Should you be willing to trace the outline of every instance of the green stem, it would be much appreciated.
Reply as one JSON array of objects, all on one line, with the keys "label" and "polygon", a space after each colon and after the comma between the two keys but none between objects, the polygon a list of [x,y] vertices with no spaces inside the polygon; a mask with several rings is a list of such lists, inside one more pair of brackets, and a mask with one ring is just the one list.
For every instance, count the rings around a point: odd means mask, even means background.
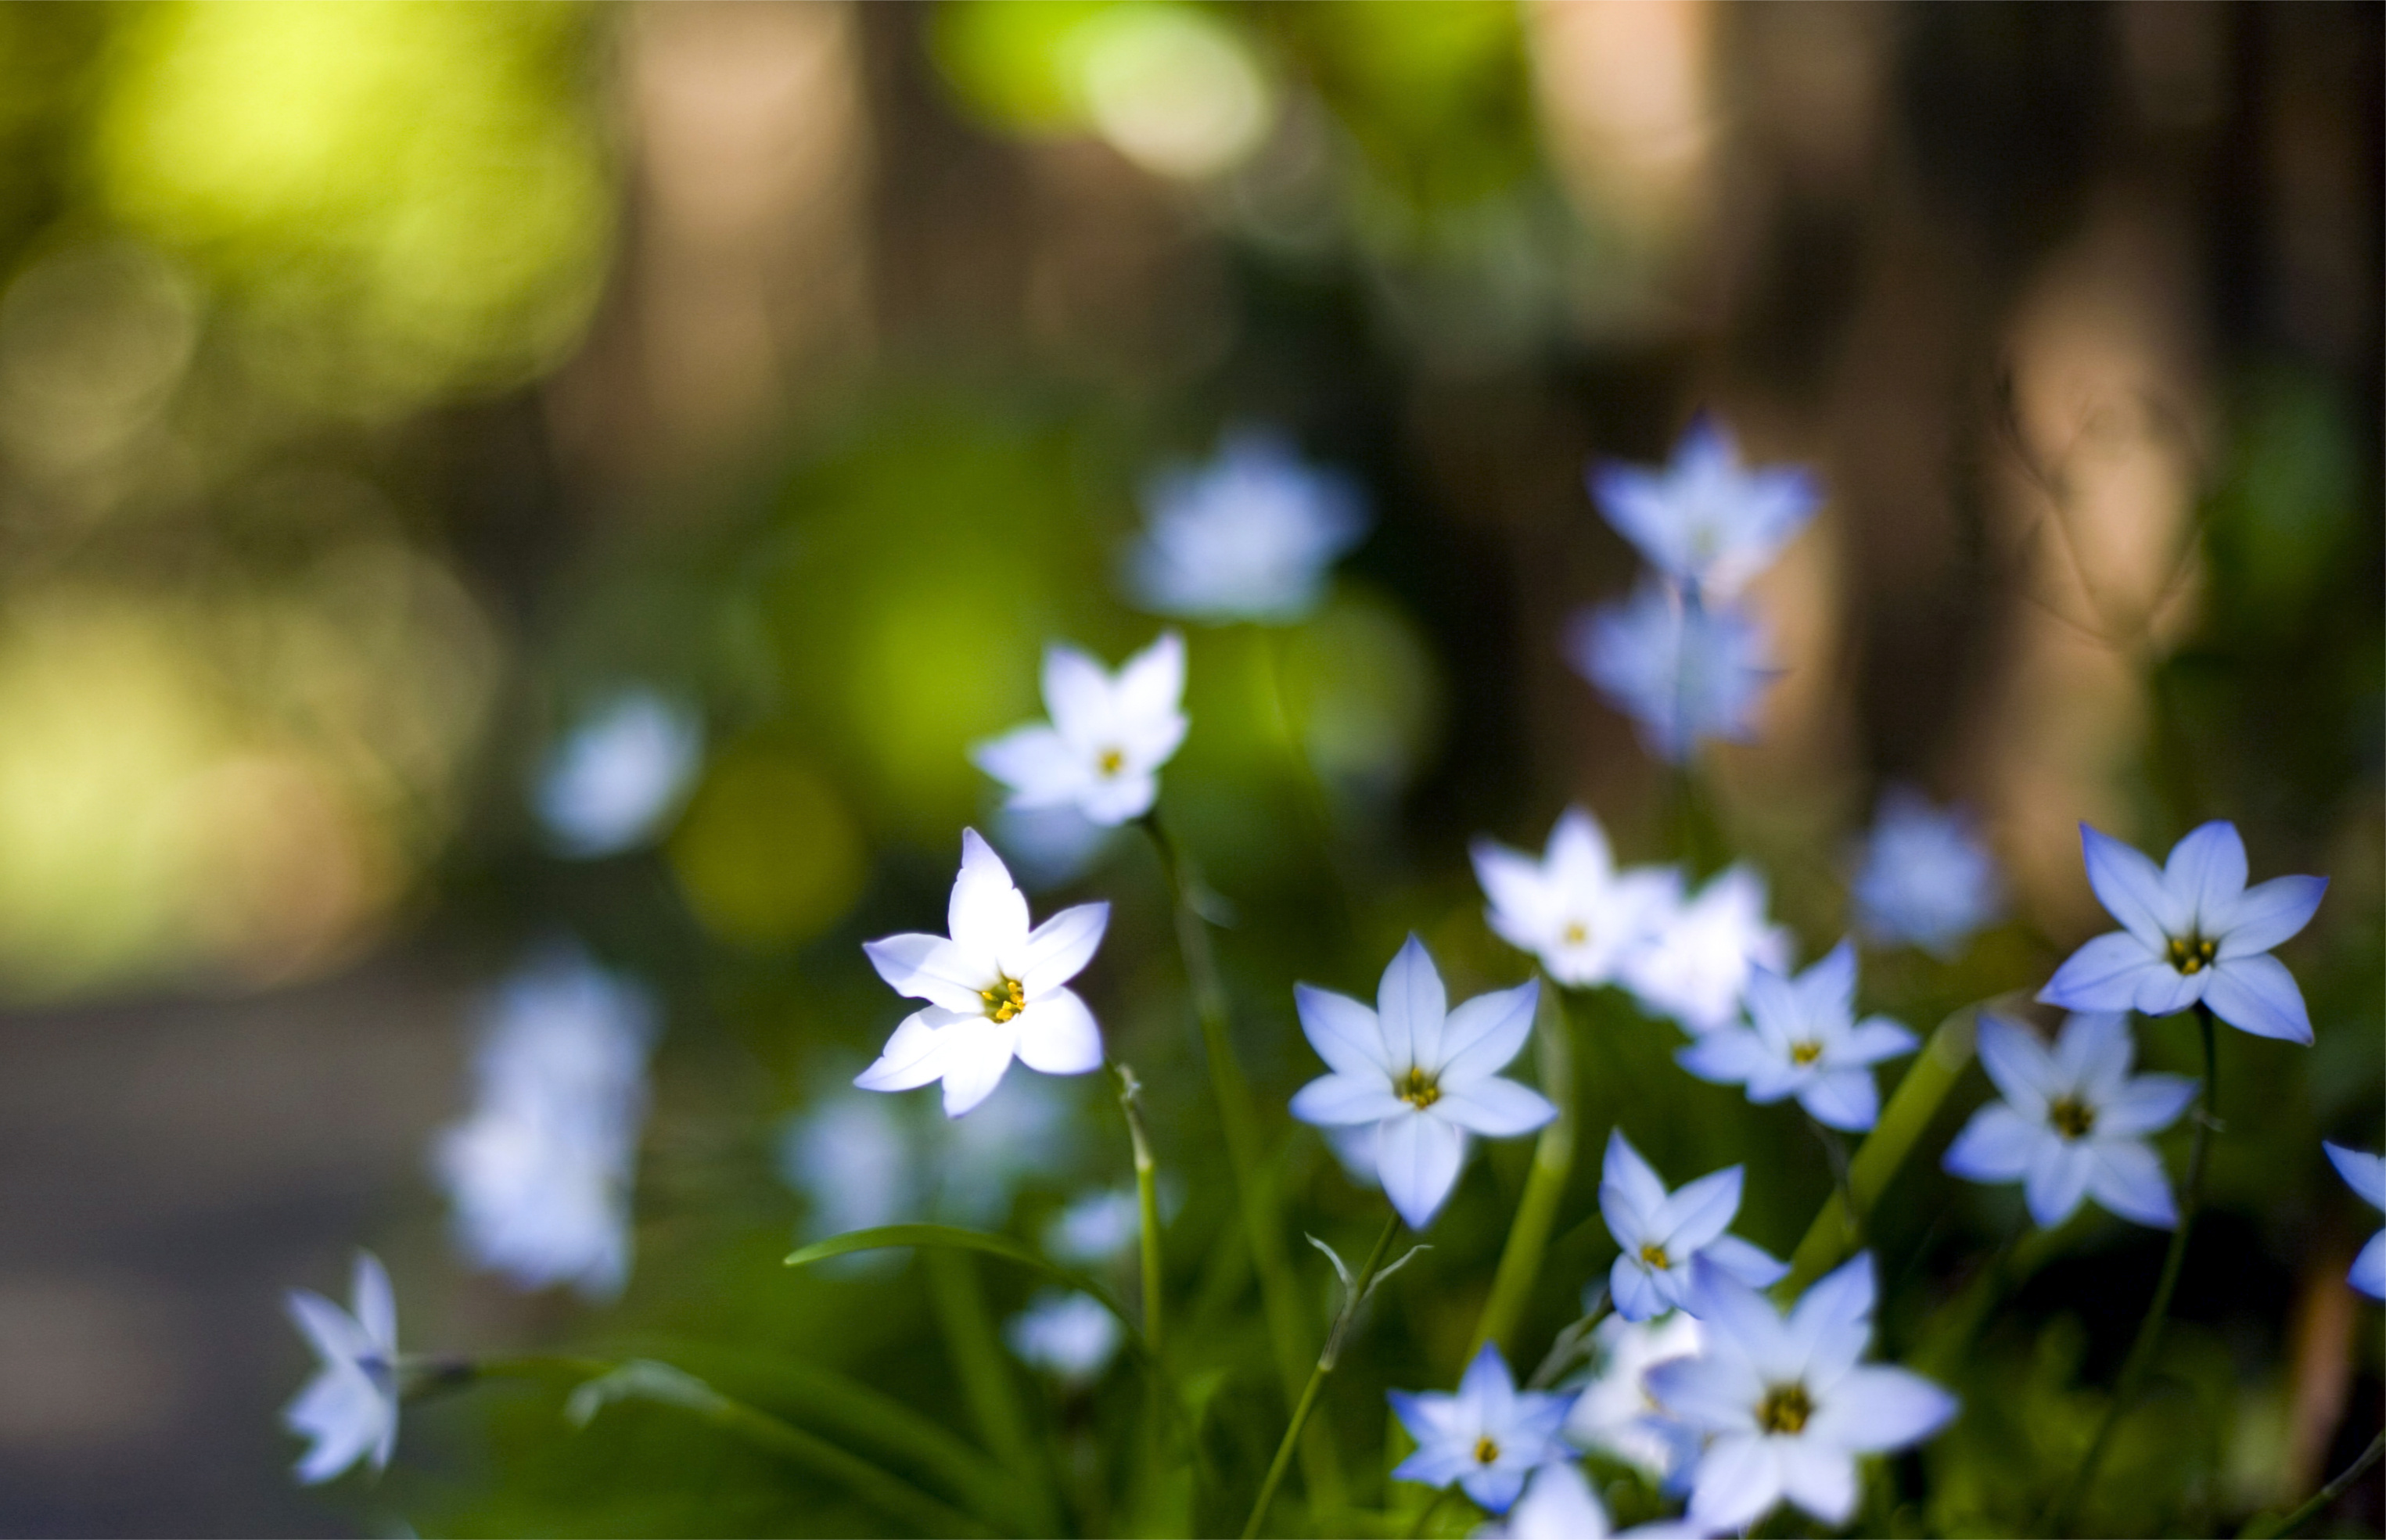
[{"label": "green stem", "polygon": [[986,1448],[1030,1490],[1041,1533],[1059,1534],[1061,1520],[1050,1472],[1028,1434],[1024,1412],[1011,1373],[1000,1353],[997,1332],[972,1259],[963,1253],[924,1246],[919,1252],[936,1310],[973,1421]]},{"label": "green stem", "polygon": [[1417,1517],[1409,1533],[1410,1540],[1420,1540],[1427,1532],[1432,1521],[1459,1488],[1454,1485],[1440,1489]]},{"label": "green stem", "polygon": [[2068,1534],[2073,1519],[2087,1496],[2120,1421],[2134,1400],[2159,1346],[2196,1216],[2216,1102],[2216,1047],[2214,1020],[2208,1007],[2199,1000],[2194,1008],[2202,1039],[2204,1068],[2187,1175],[2179,1199],[2178,1218],[2154,1293],[2117,1381],[2109,1406],[2083,1460],[2054,1509],[2047,1534]]},{"label": "green stem", "polygon": [[2386,1432],[2381,1432],[2354,1463],[2303,1504],[2275,1524],[2267,1527],[2249,1526],[2242,1534],[2248,1537],[2259,1535],[2270,1540],[2291,1535],[2333,1503],[2386,1454]]},{"label": "green stem", "polygon": [[1325,1379],[1333,1372],[1348,1333],[1401,1222],[1396,1214],[1389,1219],[1349,1290],[1344,1305],[1328,1332],[1326,1340],[1292,1410],[1288,1425],[1271,1463],[1251,1512],[1242,1532],[1243,1540],[1255,1536],[1283,1479]]},{"label": "green stem", "polygon": [[1486,1342],[1497,1343],[1503,1354],[1535,1283],[1559,1205],[1571,1172],[1576,1146],[1574,1082],[1569,1047],[1571,1026],[1563,994],[1544,978],[1542,995],[1552,1002],[1554,1031],[1546,1026],[1538,1033],[1540,1083],[1543,1092],[1557,1108],[1556,1117],[1540,1131],[1531,1167],[1486,1304],[1465,1356],[1470,1363]]},{"label": "green stem", "polygon": [[1137,1191],[1140,1227],[1140,1262],[1144,1336],[1155,1360],[1162,1352],[1163,1268],[1155,1161],[1140,1106],[1140,1085],[1129,1066],[1116,1063],[1112,1068],[1121,1083],[1119,1098],[1129,1131]]}]

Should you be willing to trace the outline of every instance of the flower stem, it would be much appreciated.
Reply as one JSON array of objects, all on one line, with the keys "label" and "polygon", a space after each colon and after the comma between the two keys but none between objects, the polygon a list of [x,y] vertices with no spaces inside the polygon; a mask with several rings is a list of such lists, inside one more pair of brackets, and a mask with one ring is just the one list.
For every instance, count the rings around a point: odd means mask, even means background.
[{"label": "flower stem", "polygon": [[1156,1164],[1140,1106],[1141,1087],[1130,1067],[1121,1063],[1111,1066],[1121,1083],[1119,1098],[1128,1128],[1136,1183],[1140,1225],[1140,1262],[1144,1338],[1156,1359],[1162,1352],[1163,1278],[1161,1224],[1156,1181]]},{"label": "flower stem", "polygon": [[2386,1432],[2381,1432],[2354,1463],[2303,1504],[2272,1525],[2249,1525],[2242,1534],[2249,1540],[2258,1536],[2265,1540],[2276,1540],[2290,1535],[2333,1503],[2386,1454]]},{"label": "flower stem", "polygon": [[2110,1404],[2082,1462],[2055,1507],[2046,1534],[2067,1534],[2121,1421],[2135,1399],[2160,1343],[2200,1202],[2201,1190],[2216,1104],[2216,1047],[2214,1020],[2208,1007],[2199,1000],[2194,1008],[2202,1039],[2204,1069],[2187,1174],[2179,1203],[2179,1214],[2154,1296],[2115,1386]]},{"label": "flower stem", "polygon": [[1470,1363],[1486,1342],[1497,1343],[1504,1352],[1536,1282],[1557,1210],[1572,1170],[1575,1151],[1574,1085],[1570,1048],[1571,1023],[1563,993],[1545,979],[1541,996],[1552,1002],[1555,1022],[1538,1033],[1540,1087],[1558,1110],[1555,1118],[1540,1132],[1526,1182],[1484,1308],[1465,1357]]},{"label": "flower stem", "polygon": [[1324,1346],[1292,1410],[1287,1428],[1274,1457],[1241,1536],[1246,1540],[1255,1537],[1286,1472],[1325,1382],[1334,1370],[1348,1333],[1401,1222],[1396,1214],[1389,1219],[1363,1266],[1349,1287],[1347,1299],[1328,1331]]}]

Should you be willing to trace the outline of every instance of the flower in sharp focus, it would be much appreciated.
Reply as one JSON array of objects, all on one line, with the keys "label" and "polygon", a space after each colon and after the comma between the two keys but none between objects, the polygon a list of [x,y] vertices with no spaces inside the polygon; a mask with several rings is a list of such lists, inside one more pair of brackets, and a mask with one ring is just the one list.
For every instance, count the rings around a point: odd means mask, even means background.
[{"label": "flower in sharp focus", "polygon": [[1480,1506],[1495,1514],[1507,1512],[1521,1493],[1527,1476],[1540,1467],[1567,1460],[1571,1454],[1559,1434],[1576,1396],[1571,1394],[1518,1392],[1509,1367],[1496,1346],[1487,1343],[1465,1372],[1455,1394],[1390,1392],[1388,1398],[1418,1447],[1390,1472],[1393,1478],[1445,1488],[1456,1483]]},{"label": "flower in sharp focus", "polygon": [[1113,676],[1090,656],[1063,645],[1048,646],[1041,684],[1050,722],[1028,724],[972,746],[971,761],[1010,789],[1008,807],[1023,810],[1072,808],[1096,825],[1112,827],[1150,810],[1158,795],[1158,771],[1180,746],[1189,724],[1181,708],[1185,680],[1185,652],[1181,636],[1171,631],[1124,662]]},{"label": "flower in sharp focus", "polygon": [[1853,945],[1843,940],[1833,951],[1794,980],[1764,969],[1755,970],[1748,988],[1749,1026],[1719,1028],[1678,1051],[1676,1061],[1696,1077],[1718,1083],[1743,1083],[1752,1103],[1770,1104],[1793,1096],[1816,1121],[1849,1133],[1869,1130],[1877,1117],[1878,1097],[1870,1065],[1912,1051],[1918,1042],[1908,1029],[1884,1017],[1852,1020],[1857,968]]},{"label": "flower in sharp focus", "polygon": [[2172,1014],[2202,1001],[2218,1018],[2252,1034],[2309,1045],[2314,1038],[2304,1002],[2292,973],[2268,952],[2304,928],[2320,901],[2328,880],[2310,876],[2278,877],[2248,889],[2245,848],[2233,824],[2216,820],[2193,830],[2172,849],[2166,866],[2082,823],[2081,832],[2088,876],[2098,899],[2124,929],[2091,939],[2067,958],[2038,997],[2041,1002],[2076,1010]]},{"label": "flower in sharp focus", "polygon": [[1126,578],[1139,604],[1153,612],[1211,621],[1291,622],[1311,613],[1322,598],[1329,569],[1364,536],[1368,523],[1359,488],[1347,475],[1305,464],[1287,440],[1275,433],[1247,432],[1229,436],[1209,466],[1163,470],[1144,490],[1149,527],[1129,553]]},{"label": "flower in sharp focus", "polygon": [[1088,1008],[1065,984],[1091,960],[1106,929],[1109,906],[1100,902],[1064,909],[1030,932],[1026,902],[994,850],[973,830],[964,830],[962,860],[948,904],[948,936],[905,933],[865,944],[865,952],[883,979],[899,993],[930,1003],[899,1024],[875,1062],[854,1081],[865,1090],[893,1092],[942,1081],[945,1112],[957,1119],[983,1101],[1001,1081],[1014,1057],[1044,1074],[1082,1074],[1100,1066],[1100,1033]]},{"label": "flower in sharp focus", "polygon": [[1528,1477],[1522,1494],[1502,1520],[1487,1522],[1474,1531],[1474,1540],[1606,1540],[1613,1531],[1610,1517],[1580,1468],[1569,1460],[1542,1465]]},{"label": "flower in sharp focus", "polygon": [[557,848],[571,857],[590,858],[614,855],[634,847],[650,836],[677,808],[699,760],[703,733],[693,711],[648,689],[623,694],[564,738],[549,755],[535,786],[534,807]]},{"label": "flower in sharp focus", "polygon": [[[2353,1192],[2370,1206],[2386,1210],[2386,1158],[2323,1141],[2323,1149]],[[2376,1298],[2386,1299],[2386,1229],[2373,1234],[2352,1266],[2347,1278],[2353,1287]]]},{"label": "flower in sharp focus", "polygon": [[1623,980],[1646,1010],[1673,1019],[1694,1035],[1730,1025],[1739,1014],[1747,983],[1754,968],[1784,970],[1790,958],[1789,932],[1765,920],[1766,891],[1763,877],[1745,865],[1737,865],[1714,877],[1695,897],[1663,915],[1650,944],[1626,957]]},{"label": "flower in sharp focus", "polygon": [[290,1290],[286,1302],[291,1318],[311,1346],[320,1363],[315,1376],[283,1412],[283,1426],[312,1442],[295,1468],[296,1479],[309,1484],[325,1482],[369,1457],[376,1471],[386,1468],[396,1442],[399,1414],[394,1296],[385,1269],[371,1253],[359,1251],[354,1267],[353,1314],[308,1290]]},{"label": "flower in sharp focus", "polygon": [[1610,1290],[1618,1314],[1629,1321],[1642,1321],[1669,1309],[1688,1308],[1691,1262],[1701,1256],[1753,1287],[1768,1287],[1787,1271],[1787,1266],[1752,1244],[1724,1233],[1739,1208],[1743,1172],[1738,1165],[1712,1173],[1669,1194],[1659,1176],[1636,1151],[1620,1129],[1614,1129],[1605,1154],[1599,1194],[1601,1214],[1620,1251],[1611,1270]]},{"label": "flower in sharp focus", "polygon": [[1635,545],[1648,561],[1676,582],[1703,593],[1726,597],[1764,569],[1809,520],[1823,501],[1820,488],[1811,471],[1797,466],[1742,468],[1729,431],[1703,414],[1685,432],[1668,466],[1659,469],[1608,462],[1592,467],[1587,477],[1589,491],[1609,523]]},{"label": "flower in sharp focus", "polygon": [[1305,1035],[1332,1071],[1303,1087],[1290,1102],[1295,1118],[1324,1128],[1375,1125],[1378,1175],[1394,1208],[1413,1229],[1425,1230],[1450,1191],[1463,1165],[1469,1133],[1505,1138],[1536,1130],[1555,1116],[1555,1108],[1538,1093],[1496,1074],[1520,1052],[1531,1029],[1538,995],[1538,981],[1477,996],[1450,1010],[1438,971],[1420,940],[1412,934],[1383,974],[1375,1010],[1347,996],[1300,983],[1295,995]]},{"label": "flower in sharp focus", "polygon": [[1957,809],[1940,810],[1902,787],[1887,795],[1865,845],[1852,891],[1860,926],[1869,934],[1886,942],[1912,944],[1944,960],[1954,957],[1972,935],[1992,921],[2003,905],[2002,886],[1995,863],[1968,818]]},{"label": "flower in sharp focus", "polygon": [[1080,1386],[1095,1381],[1114,1357],[1122,1340],[1121,1325],[1111,1311],[1091,1296],[1081,1292],[1052,1290],[1038,1294],[1026,1309],[1008,1321],[1004,1330],[1005,1340],[1021,1360],[1070,1386]]},{"label": "flower in sharp focus", "polygon": [[1785,1498],[1830,1527],[1845,1524],[1855,1511],[1857,1456],[1901,1449],[1931,1437],[1953,1417],[1958,1403],[1940,1386],[1903,1369],[1858,1362],[1870,1341],[1877,1284],[1868,1251],[1815,1283],[1785,1317],[1755,1291],[1712,1264],[1699,1263],[1693,1285],[1707,1342],[1698,1358],[1664,1363],[1648,1372],[1651,1389],[1668,1413],[1709,1436],[1693,1475],[1689,1519],[1713,1530],[1743,1530]]},{"label": "flower in sharp focus", "polygon": [[1471,852],[1477,877],[1489,902],[1488,919],[1492,930],[1512,945],[1537,957],[1555,982],[1574,988],[1606,983],[1678,905],[1681,876],[1672,867],[1644,867],[1617,872],[1603,832],[1591,814],[1571,807],[1560,817],[1540,860],[1486,838],[1476,840]]},{"label": "flower in sharp focus", "polygon": [[617,1296],[628,1277],[631,1249],[631,1201],[639,1136],[647,1103],[647,1065],[656,1030],[655,1002],[642,987],[600,968],[574,948],[546,955],[506,983],[496,998],[475,1059],[476,1100],[470,1117],[442,1133],[434,1150],[434,1171],[451,1197],[458,1245],[477,1265],[504,1273],[523,1289],[568,1283],[591,1300]]},{"label": "flower in sharp focus", "polygon": [[1734,606],[1689,601],[1662,583],[1647,582],[1627,600],[1578,612],[1569,623],[1562,645],[1571,666],[1636,722],[1648,751],[1667,763],[1681,764],[1706,740],[1747,741],[1754,736],[1756,700],[1775,675],[1761,627],[1752,615]]},{"label": "flower in sharp focus", "polygon": [[2028,1028],[1987,1014],[1979,1018],[1977,1041],[1979,1061],[2004,1099],[1981,1107],[1944,1154],[1942,1167],[1955,1176],[1979,1183],[2024,1182],[2027,1205],[2037,1225],[2052,1228],[2068,1219],[2086,1196],[2120,1217],[2152,1227],[2169,1228],[2177,1222],[2176,1206],[2160,1159],[2147,1140],[2177,1120],[2196,1094],[2193,1080],[2168,1074],[2129,1075],[2135,1047],[2125,1015],[2084,1012],[2069,1017],[2051,1051]]},{"label": "flower in sharp focus", "polygon": [[1604,1454],[1639,1468],[1656,1482],[1666,1483],[1696,1455],[1699,1441],[1664,1417],[1646,1384],[1647,1372],[1660,1363],[1696,1356],[1704,1339],[1698,1321],[1687,1312],[1677,1311],[1646,1321],[1633,1321],[1619,1314],[1610,1315],[1593,1330],[1595,1372],[1582,1387],[1563,1427],[1564,1436],[1577,1447]]}]

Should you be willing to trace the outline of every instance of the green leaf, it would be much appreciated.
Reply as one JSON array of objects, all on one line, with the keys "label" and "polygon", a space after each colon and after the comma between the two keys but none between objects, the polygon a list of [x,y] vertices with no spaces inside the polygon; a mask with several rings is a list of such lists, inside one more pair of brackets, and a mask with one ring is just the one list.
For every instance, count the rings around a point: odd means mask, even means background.
[{"label": "green leaf", "polygon": [[1149,1350],[1138,1327],[1103,1283],[1079,1272],[1059,1266],[1025,1244],[1007,1236],[936,1224],[912,1223],[869,1228],[835,1236],[801,1247],[785,1258],[785,1266],[798,1267],[858,1252],[902,1247],[938,1247],[979,1252],[1023,1266],[1094,1297],[1122,1322],[1129,1346],[1138,1358],[1149,1359]]}]

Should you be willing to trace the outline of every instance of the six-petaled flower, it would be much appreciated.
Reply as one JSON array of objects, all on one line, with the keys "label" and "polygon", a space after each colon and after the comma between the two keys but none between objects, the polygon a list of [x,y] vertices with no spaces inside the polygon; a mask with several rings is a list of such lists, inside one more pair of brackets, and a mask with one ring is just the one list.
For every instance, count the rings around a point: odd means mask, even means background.
[{"label": "six-petaled flower", "polygon": [[1539,860],[1487,838],[1476,840],[1470,850],[1480,884],[1489,901],[1488,919],[1492,929],[1512,945],[1537,957],[1554,982],[1571,988],[1603,983],[1614,978],[1626,958],[1646,945],[1679,902],[1680,876],[1672,867],[1643,867],[1617,871],[1600,823],[1581,808],[1570,808],[1559,818]]},{"label": "six-petaled flower", "polygon": [[1563,645],[1569,663],[1637,724],[1649,752],[1669,763],[1684,763],[1707,740],[1743,741],[1754,736],[1757,699],[1776,674],[1760,628],[1752,617],[1736,606],[1691,600],[1660,583],[1649,582],[1626,600],[1578,613],[1570,623]]},{"label": "six-petaled flower", "polygon": [[1956,809],[1938,810],[1908,789],[1899,788],[1888,794],[1866,842],[1852,892],[1860,926],[1869,935],[1886,942],[1912,944],[1942,959],[1953,958],[1967,940],[1994,918],[2003,902],[1996,865],[1967,816]]},{"label": "six-petaled flower", "polygon": [[1171,469],[1153,478],[1144,492],[1149,525],[1128,557],[1128,584],[1142,606],[1152,612],[1210,621],[1290,622],[1303,618],[1319,604],[1331,566],[1363,537],[1368,522],[1358,484],[1342,473],[1306,464],[1280,433],[1245,430],[1227,438],[1215,459],[1205,467]]},{"label": "six-petaled flower", "polygon": [[1072,808],[1097,826],[1114,826],[1149,811],[1158,795],[1158,770],[1175,753],[1188,727],[1181,707],[1185,680],[1185,654],[1182,637],[1172,631],[1124,662],[1113,676],[1087,654],[1060,644],[1047,648],[1041,685],[1050,721],[1027,724],[972,748],[973,762],[1010,789],[1009,807],[1023,810]]},{"label": "six-petaled flower", "polygon": [[298,1480],[310,1484],[328,1481],[364,1459],[377,1471],[386,1468],[395,1445],[400,1416],[394,1294],[383,1265],[370,1252],[359,1252],[355,1261],[351,1312],[308,1290],[292,1290],[287,1296],[287,1309],[320,1360],[315,1376],[282,1413],[284,1426],[312,1442],[295,1470]]},{"label": "six-petaled flower", "polygon": [[1696,1077],[1720,1083],[1744,1083],[1750,1101],[1766,1105],[1793,1096],[1817,1122],[1847,1132],[1866,1132],[1877,1119],[1879,1102],[1870,1066],[1913,1050],[1917,1040],[1905,1027],[1882,1016],[1852,1020],[1857,968],[1853,946],[1844,941],[1794,981],[1765,969],[1755,970],[1747,991],[1748,1027],[1722,1027],[1677,1051],[1676,1059]]},{"label": "six-petaled flower", "polygon": [[1709,1174],[1669,1194],[1657,1173],[1639,1154],[1619,1128],[1610,1132],[1598,1196],[1603,1219],[1620,1251],[1611,1269],[1610,1290],[1618,1314],[1634,1322],[1688,1305],[1692,1261],[1702,1256],[1752,1286],[1767,1287],[1782,1276],[1787,1267],[1754,1245],[1725,1233],[1739,1207],[1743,1172],[1738,1165]]},{"label": "six-petaled flower", "polygon": [[1505,1513],[1522,1492],[1527,1476],[1541,1467],[1568,1459],[1572,1453],[1559,1435],[1575,1396],[1517,1390],[1508,1366],[1496,1346],[1487,1343],[1467,1369],[1455,1394],[1389,1392],[1390,1404],[1418,1446],[1390,1472],[1394,1478],[1444,1488],[1456,1484],[1480,1506],[1494,1513]]}]

